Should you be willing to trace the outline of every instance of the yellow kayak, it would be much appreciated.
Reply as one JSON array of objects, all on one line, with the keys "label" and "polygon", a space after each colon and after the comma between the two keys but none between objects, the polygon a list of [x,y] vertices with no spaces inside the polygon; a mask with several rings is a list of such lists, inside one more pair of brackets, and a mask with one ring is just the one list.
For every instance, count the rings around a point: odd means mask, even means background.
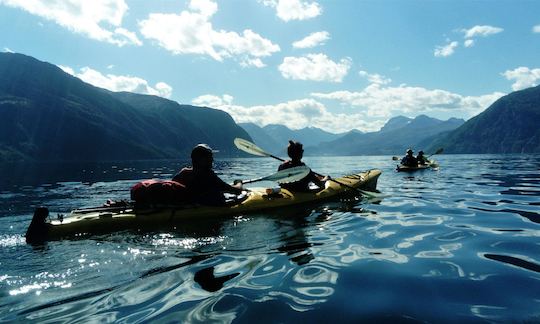
[{"label": "yellow kayak", "polygon": [[439,166],[437,162],[435,161],[430,161],[429,163],[425,164],[419,164],[419,165],[415,167],[407,166],[400,164],[396,166],[396,171],[399,172],[411,172],[421,170],[431,169],[435,169]]},{"label": "yellow kayak", "polygon": [[255,188],[247,192],[245,199],[231,206],[215,207],[196,205],[172,206],[140,206],[132,204],[116,207],[102,207],[73,210],[67,215],[50,218],[48,210],[43,207],[36,209],[34,216],[26,234],[26,241],[30,243],[37,243],[52,239],[110,232],[127,229],[165,228],[170,225],[178,225],[190,219],[199,219],[235,215],[239,215],[277,208],[323,201],[349,194],[359,193],[354,188],[370,191],[374,191],[381,171],[375,169],[364,172],[345,176],[334,179],[337,181],[327,181],[324,189],[316,192],[293,192],[283,189],[276,193],[267,194],[266,188]]}]

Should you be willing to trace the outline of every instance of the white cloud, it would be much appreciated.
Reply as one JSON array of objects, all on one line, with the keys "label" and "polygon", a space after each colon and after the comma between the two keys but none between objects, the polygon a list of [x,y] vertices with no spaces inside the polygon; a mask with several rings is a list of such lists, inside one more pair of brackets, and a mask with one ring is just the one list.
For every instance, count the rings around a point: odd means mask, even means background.
[{"label": "white cloud", "polygon": [[210,17],[216,13],[218,9],[218,4],[211,0],[198,0],[196,1],[190,1],[189,6],[189,8],[193,10],[198,12],[204,16]]},{"label": "white cloud", "polygon": [[282,76],[288,79],[301,80],[341,82],[347,74],[352,63],[350,58],[341,59],[340,62],[335,62],[331,60],[324,54],[309,54],[303,57],[285,57],[282,63],[279,67]]},{"label": "white cloud", "polygon": [[[397,115],[415,116],[421,114],[438,115],[446,115],[450,112],[454,116],[469,118],[483,111],[495,101],[505,94],[497,92],[479,96],[464,96],[446,91],[436,89],[432,90],[419,87],[402,86],[396,87],[384,87],[379,83],[373,83],[360,91],[339,91],[327,93],[312,93],[310,98],[289,101],[272,105],[241,106],[233,103],[233,97],[229,95],[218,96],[214,95],[206,95],[198,97],[192,100],[193,105],[206,106],[222,110],[228,113],[238,122],[250,122],[263,126],[269,124],[282,124],[292,129],[298,129],[309,126],[313,126],[335,133],[345,132],[353,129],[357,129],[367,132],[379,130],[390,117]],[[337,110],[335,104],[329,105],[334,109],[330,109],[322,102],[325,100],[334,100],[341,103],[341,108]]]},{"label": "white cloud", "polygon": [[475,41],[472,39],[468,39],[464,41],[464,47],[468,48],[474,46]]},{"label": "white cloud", "polygon": [[240,65],[243,67],[248,67],[252,66],[254,67],[261,68],[266,66],[261,59],[257,58],[247,58],[240,62]]},{"label": "white cloud", "polygon": [[270,124],[281,124],[293,129],[298,129],[306,127],[317,127],[327,131],[336,133],[345,132],[355,128],[364,131],[374,131],[379,129],[384,124],[383,120],[371,122],[367,122],[361,114],[354,114],[332,113],[321,103],[313,99],[299,99],[273,105],[260,105],[248,107],[233,104],[233,97],[229,95],[218,96],[212,95],[203,95],[192,100],[192,104],[202,106],[210,107],[222,110],[230,114],[236,122],[251,122],[262,126]]},{"label": "white cloud", "polygon": [[537,26],[534,26],[532,30],[534,34],[535,33],[540,33],[540,25],[535,25]]},{"label": "white cloud", "polygon": [[359,71],[359,75],[365,78],[371,83],[383,85],[389,84],[392,80],[389,78],[387,78],[379,74],[369,74],[368,72],[364,71]]},{"label": "white cloud", "polygon": [[192,104],[199,106],[210,107],[214,108],[232,104],[233,98],[231,95],[226,94],[221,97],[213,95],[207,94],[209,95],[203,95],[196,98],[192,100]]},{"label": "white cloud", "polygon": [[434,51],[434,56],[437,57],[447,57],[453,54],[455,50],[455,49],[458,45],[458,41],[454,41],[442,46],[437,46],[435,50]]},{"label": "white cloud", "polygon": [[482,111],[497,99],[505,94],[502,93],[496,93],[480,96],[465,96],[438,89],[432,90],[419,87],[402,86],[396,87],[383,87],[379,84],[373,83],[362,90],[357,92],[345,91],[339,91],[328,93],[311,93],[313,97],[320,99],[337,100],[343,105],[352,107],[355,111],[360,110],[368,117],[377,118],[386,118],[397,115],[415,115],[421,113],[451,111],[455,113],[466,117],[470,117]]},{"label": "white cloud", "polygon": [[304,20],[316,17],[322,14],[322,8],[318,3],[314,1],[290,0],[263,0],[259,2],[262,2],[265,6],[269,6],[275,8],[277,16],[284,21],[299,20]]},{"label": "white cloud", "polygon": [[215,30],[209,20],[217,11],[218,7],[215,2],[208,0],[195,1],[191,0],[189,7],[190,11],[183,11],[179,14],[167,14],[151,13],[146,20],[139,22],[141,34],[146,38],[156,41],[158,45],[175,54],[198,54],[207,55],[220,62],[225,58],[234,58],[239,61],[242,66],[250,66],[261,67],[265,66],[260,58],[269,56],[276,52],[280,51],[280,47],[251,30],[247,29],[240,34],[231,31]]},{"label": "white cloud", "polygon": [[538,85],[537,81],[540,80],[540,68],[530,69],[527,67],[519,67],[513,70],[508,70],[501,74],[506,77],[507,80],[516,80],[512,85],[512,89],[516,91]]},{"label": "white cloud", "polygon": [[325,43],[330,37],[329,33],[325,31],[320,31],[322,32],[316,32],[312,33],[306,37],[301,40],[297,41],[292,44],[294,48],[311,48],[316,46],[325,44]]},{"label": "white cloud", "polygon": [[75,72],[71,67],[60,65],[57,66],[62,69],[65,72],[72,75],[75,75]]},{"label": "white cloud", "polygon": [[465,38],[484,37],[485,37],[499,33],[503,31],[505,29],[501,28],[487,25],[478,25],[468,29],[464,29],[461,31],[465,34]]},{"label": "white cloud", "polygon": [[125,39],[122,41],[118,41],[122,43],[116,43],[119,45],[128,44],[132,44],[140,46],[142,43],[134,32],[131,32],[124,28],[116,28],[114,32],[117,36],[123,37]]},{"label": "white cloud", "polygon": [[22,9],[32,14],[54,22],[74,32],[82,34],[92,39],[103,41],[119,46],[130,45],[142,45],[141,41],[137,38],[136,34],[121,27],[122,20],[128,9],[128,7],[124,0],[94,0],[90,1],[84,0],[0,0],[0,4],[16,8]]},{"label": "white cloud", "polygon": [[137,77],[117,75],[109,74],[105,75],[88,67],[84,67],[80,69],[80,73],[75,72],[75,70],[69,67],[59,65],[60,68],[66,72],[90,84],[116,92],[123,91],[160,96],[166,98],[170,98],[172,91],[172,87],[164,82],[159,82],[153,87],[149,85],[147,81],[141,78]]},{"label": "white cloud", "polygon": [[173,89],[171,86],[164,82],[157,82],[155,86],[155,91],[150,87],[146,84],[147,89],[145,93],[160,96],[166,98],[170,98],[172,94]]}]

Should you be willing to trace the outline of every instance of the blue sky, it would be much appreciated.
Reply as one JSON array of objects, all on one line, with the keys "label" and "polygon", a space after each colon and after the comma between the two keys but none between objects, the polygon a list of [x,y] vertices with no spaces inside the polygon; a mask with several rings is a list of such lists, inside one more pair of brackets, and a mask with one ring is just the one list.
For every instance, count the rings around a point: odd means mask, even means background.
[{"label": "blue sky", "polygon": [[389,118],[399,115],[411,117],[423,114],[443,119],[456,117],[468,119],[482,111],[502,95],[538,84],[540,79],[540,1],[511,0],[473,1],[342,0],[322,1],[296,0],[159,1],[125,0],[0,0],[0,51],[26,54],[57,65],[86,82],[115,91],[128,91],[158,95],[186,104],[207,106],[228,111],[237,122],[253,122],[262,126],[271,123],[284,124],[293,129],[312,126],[336,133],[356,129],[364,131],[378,130]]}]

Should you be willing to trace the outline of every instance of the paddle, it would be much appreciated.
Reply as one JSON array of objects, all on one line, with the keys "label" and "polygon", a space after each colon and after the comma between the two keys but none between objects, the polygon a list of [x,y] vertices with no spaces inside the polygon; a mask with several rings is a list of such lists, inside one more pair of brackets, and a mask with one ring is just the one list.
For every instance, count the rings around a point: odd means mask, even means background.
[{"label": "paddle", "polygon": [[[235,138],[234,143],[239,149],[250,154],[258,156],[271,157],[280,161],[285,161],[284,159],[280,158],[269,153],[260,148],[255,144],[244,139],[239,138]],[[345,187],[350,189],[355,190],[363,194],[372,198],[377,197],[374,193],[365,191],[348,185],[337,180],[330,178],[329,180],[341,185]],[[316,173],[314,174],[318,176],[323,176],[317,173]]]},{"label": "paddle", "polygon": [[258,178],[247,180],[242,180],[242,184],[251,183],[261,181],[272,181],[280,183],[289,183],[294,182],[300,180],[305,177],[309,174],[311,170],[306,166],[300,166],[291,168],[279,171],[273,174],[266,176]]},{"label": "paddle", "polygon": [[434,155],[442,153],[444,150],[443,148],[441,148],[437,149],[433,154],[431,154],[428,156],[426,157],[428,158]]}]

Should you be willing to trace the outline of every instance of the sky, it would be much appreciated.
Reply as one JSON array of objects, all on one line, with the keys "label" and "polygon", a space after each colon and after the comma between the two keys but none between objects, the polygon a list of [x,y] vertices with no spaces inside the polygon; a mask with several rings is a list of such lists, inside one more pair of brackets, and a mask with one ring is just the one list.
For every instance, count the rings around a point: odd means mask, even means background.
[{"label": "sky", "polygon": [[114,91],[128,91],[160,96],[184,104],[210,107],[226,111],[238,122],[252,122],[258,125],[283,124],[292,129],[314,126],[336,134],[355,129],[367,132],[379,130],[390,118],[400,115],[413,118],[421,114],[445,120],[452,117],[468,119],[478,114],[503,95],[540,84],[540,0],[437,0],[330,0],[326,1],[294,0],[152,0],[0,0],[0,51],[22,53],[53,64],[88,83]]}]

